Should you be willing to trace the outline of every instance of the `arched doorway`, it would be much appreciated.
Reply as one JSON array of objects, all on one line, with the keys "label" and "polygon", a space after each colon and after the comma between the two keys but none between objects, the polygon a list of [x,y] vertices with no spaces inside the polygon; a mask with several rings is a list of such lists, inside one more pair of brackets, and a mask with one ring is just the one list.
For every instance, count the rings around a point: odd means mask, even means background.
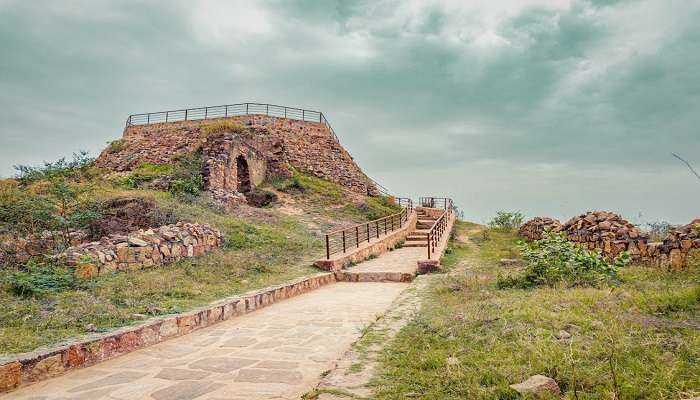
[{"label": "arched doorway", "polygon": [[247,162],[243,155],[239,155],[236,159],[237,173],[237,191],[240,193],[245,193],[251,191],[251,184],[249,171],[249,167]]}]

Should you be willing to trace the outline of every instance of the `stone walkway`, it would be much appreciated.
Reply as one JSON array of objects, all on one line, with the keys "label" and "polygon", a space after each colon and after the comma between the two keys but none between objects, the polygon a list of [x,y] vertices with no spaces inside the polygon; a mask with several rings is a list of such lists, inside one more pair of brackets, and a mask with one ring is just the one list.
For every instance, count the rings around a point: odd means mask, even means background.
[{"label": "stone walkway", "polygon": [[386,272],[395,272],[415,274],[417,267],[417,260],[427,258],[427,248],[411,247],[403,247],[384,254],[377,258],[363,262],[347,269],[347,271],[355,273],[362,272],[369,272],[373,273]]},{"label": "stone walkway", "polygon": [[167,400],[204,399],[296,399],[314,387],[323,372],[329,370],[337,359],[360,337],[362,328],[376,319],[408,285],[399,283],[336,283],[297,297],[277,303],[263,309],[109,361],[20,389],[7,395],[8,399],[106,399],[121,400],[144,399]]}]

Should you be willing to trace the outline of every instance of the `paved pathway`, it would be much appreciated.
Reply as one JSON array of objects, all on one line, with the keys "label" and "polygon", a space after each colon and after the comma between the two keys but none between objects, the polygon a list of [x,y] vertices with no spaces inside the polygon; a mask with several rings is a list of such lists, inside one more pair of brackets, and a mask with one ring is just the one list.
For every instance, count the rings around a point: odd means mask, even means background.
[{"label": "paved pathway", "polygon": [[6,399],[86,399],[153,399],[158,400],[205,399],[297,399],[312,388],[320,378],[361,334],[361,329],[383,312],[408,284],[397,283],[336,283],[303,295],[277,303],[263,309],[115,359],[26,387],[7,395]]},{"label": "paved pathway", "polygon": [[[153,400],[224,400],[297,399],[314,388],[323,373],[329,371],[359,337],[363,329],[387,310],[408,284],[404,283],[350,283],[342,282],[329,285],[256,311],[114,359],[25,387],[1,397],[8,400],[91,400],[95,399],[122,400],[148,399]],[[425,248],[401,248],[355,266],[350,272],[415,272],[416,260],[424,256]]]},{"label": "paved pathway", "polygon": [[390,272],[415,273],[417,266],[417,260],[427,258],[427,248],[411,247],[404,247],[386,253],[377,258],[360,263],[355,266],[346,269],[351,272]]}]

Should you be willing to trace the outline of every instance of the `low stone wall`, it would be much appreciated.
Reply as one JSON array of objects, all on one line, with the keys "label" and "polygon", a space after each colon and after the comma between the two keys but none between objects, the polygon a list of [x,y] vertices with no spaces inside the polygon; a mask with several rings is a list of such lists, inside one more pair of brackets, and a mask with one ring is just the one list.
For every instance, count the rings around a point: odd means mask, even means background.
[{"label": "low stone wall", "polygon": [[182,314],[153,319],[137,326],[127,327],[105,334],[95,335],[61,346],[19,355],[13,358],[0,359],[0,393],[66,373],[70,370],[89,366],[160,342],[192,332],[228,319],[248,313],[279,301],[299,295],[337,281],[333,273],[322,273],[310,277],[302,278],[280,285],[274,286],[233,297],[212,304],[205,308]]},{"label": "low stone wall", "polygon": [[132,270],[175,262],[184,258],[200,256],[223,244],[223,237],[219,231],[211,228],[207,225],[186,223],[180,223],[162,226],[158,228],[137,231],[126,235],[111,235],[98,242],[92,242],[69,248],[59,256],[69,266],[75,267],[77,275],[85,278],[105,273],[116,271]]},{"label": "low stone wall", "polygon": [[416,229],[417,216],[414,210],[410,215],[407,223],[401,228],[377,239],[373,239],[369,242],[364,242],[357,248],[344,253],[332,255],[330,259],[321,259],[316,261],[314,265],[324,270],[333,272],[344,268],[353,263],[358,263],[385,253],[393,249],[400,243],[404,241],[409,233]]},{"label": "low stone wall", "polygon": [[[0,268],[5,265],[15,262],[23,263],[28,261],[32,257],[55,254],[65,247],[64,239],[62,234],[58,232],[51,232],[47,231],[37,236],[30,235],[25,237],[19,237],[11,235],[7,235],[0,237]],[[69,244],[75,246],[82,244],[89,238],[88,232],[80,230],[69,232]]]},{"label": "low stone wall", "polygon": [[[579,215],[572,218],[555,231],[564,233],[568,239],[588,249],[598,249],[607,257],[613,258],[626,251],[630,254],[633,260],[645,262],[657,266],[674,270],[679,270],[687,266],[689,258],[700,255],[700,219],[673,231],[669,235],[663,242],[651,242],[646,234],[617,214],[604,211],[595,211]],[[532,240],[539,240],[545,226],[556,227],[556,223],[547,221],[557,221],[544,217],[538,217],[526,223],[520,230],[520,235]]]},{"label": "low stone wall", "polygon": [[519,235],[530,240],[541,240],[545,231],[558,232],[562,230],[562,223],[558,220],[547,217],[535,217],[522,225],[518,232]]}]

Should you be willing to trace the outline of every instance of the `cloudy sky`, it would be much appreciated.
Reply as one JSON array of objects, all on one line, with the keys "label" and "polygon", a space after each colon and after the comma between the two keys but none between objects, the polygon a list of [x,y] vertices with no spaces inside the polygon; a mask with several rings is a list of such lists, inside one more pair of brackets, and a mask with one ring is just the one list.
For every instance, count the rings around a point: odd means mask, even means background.
[{"label": "cloudy sky", "polygon": [[616,210],[633,222],[664,220],[680,224],[700,215],[700,181],[669,153],[676,151],[700,169],[700,0],[522,0],[232,1],[44,1],[0,0],[0,177],[13,175],[13,164],[35,164],[85,149],[96,155],[106,142],[119,137],[126,117],[133,113],[251,101],[280,104],[324,111],[342,141],[366,172],[398,195],[452,195],[470,220],[485,221],[499,209],[519,210],[529,216],[544,215],[565,218],[590,209]]}]

